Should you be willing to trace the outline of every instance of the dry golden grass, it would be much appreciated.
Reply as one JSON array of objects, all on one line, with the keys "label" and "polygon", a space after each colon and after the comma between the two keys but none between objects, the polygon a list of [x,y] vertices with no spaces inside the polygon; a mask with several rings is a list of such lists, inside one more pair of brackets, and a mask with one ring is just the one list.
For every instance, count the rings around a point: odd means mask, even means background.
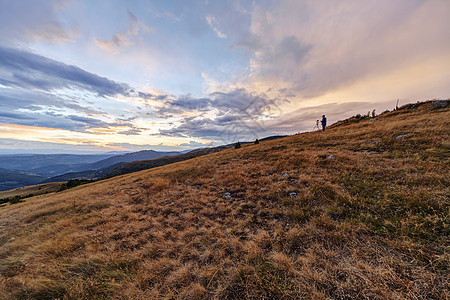
[{"label": "dry golden grass", "polygon": [[4,191],[0,191],[0,199],[7,198],[12,198],[16,196],[22,197],[26,197],[30,195],[31,194],[35,196],[38,195],[55,192],[59,189],[62,183],[60,182],[54,182],[52,183],[48,183],[18,188]]},{"label": "dry golden grass", "polygon": [[244,299],[447,299],[449,295],[449,238],[449,109],[431,110],[425,105],[417,109],[387,113],[372,121],[367,120],[319,132],[309,133],[224,151],[178,163],[90,184],[55,194],[30,198],[25,202],[0,208],[0,299]]}]

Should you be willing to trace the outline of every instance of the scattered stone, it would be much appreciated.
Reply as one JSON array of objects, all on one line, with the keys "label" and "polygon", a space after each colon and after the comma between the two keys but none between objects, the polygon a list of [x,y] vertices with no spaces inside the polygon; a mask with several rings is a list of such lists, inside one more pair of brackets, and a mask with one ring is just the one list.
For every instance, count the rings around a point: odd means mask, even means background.
[{"label": "scattered stone", "polygon": [[286,226],[290,226],[290,224],[288,223],[286,223]]},{"label": "scattered stone", "polygon": [[289,197],[293,199],[296,198],[297,198],[298,195],[297,192],[290,192],[289,195]]},{"label": "scattered stone", "polygon": [[227,198],[231,198],[231,193],[227,192],[225,194],[224,192],[224,197]]},{"label": "scattered stone", "polygon": [[325,157],[327,158],[325,159],[331,160],[335,158],[335,156],[333,155],[329,155]]},{"label": "scattered stone", "polygon": [[291,178],[289,181],[290,183],[291,181],[291,183],[296,181],[296,179],[295,178]]},{"label": "scattered stone", "polygon": [[376,118],[372,118],[374,119],[370,119],[370,121],[380,121]]},{"label": "scattered stone", "polygon": [[372,142],[369,142],[369,144],[377,144],[381,142],[381,139],[378,139]]},{"label": "scattered stone", "polygon": [[107,192],[107,195],[112,195],[114,193],[110,192]]},{"label": "scattered stone", "polygon": [[432,101],[432,108],[434,109],[441,108],[447,106],[447,101],[445,100],[435,100],[437,101]]},{"label": "scattered stone", "polygon": [[396,135],[396,139],[399,139],[404,137],[408,137],[414,135],[411,133],[407,133],[409,134],[405,134],[397,136]]},{"label": "scattered stone", "polygon": [[195,187],[198,189],[202,188],[201,187],[201,185],[197,184]]},{"label": "scattered stone", "polygon": [[376,153],[376,151],[365,149],[363,149],[358,152],[365,153]]},{"label": "scattered stone", "polygon": [[282,176],[284,178],[288,176],[288,173],[283,173]]}]

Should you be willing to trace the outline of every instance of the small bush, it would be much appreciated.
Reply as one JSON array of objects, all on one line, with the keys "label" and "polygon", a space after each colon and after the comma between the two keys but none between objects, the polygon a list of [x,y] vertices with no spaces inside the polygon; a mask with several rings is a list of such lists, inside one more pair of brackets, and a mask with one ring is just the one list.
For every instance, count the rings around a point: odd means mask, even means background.
[{"label": "small bush", "polygon": [[241,148],[241,143],[238,141],[235,145],[235,149]]},{"label": "small bush", "polygon": [[16,204],[22,202],[21,199],[21,197],[20,196],[16,196],[9,201],[11,205],[12,204]]}]

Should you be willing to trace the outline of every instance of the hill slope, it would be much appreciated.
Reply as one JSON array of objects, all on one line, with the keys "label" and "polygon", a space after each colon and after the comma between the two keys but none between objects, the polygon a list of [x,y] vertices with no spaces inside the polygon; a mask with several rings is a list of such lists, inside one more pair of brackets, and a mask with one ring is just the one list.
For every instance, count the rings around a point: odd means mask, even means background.
[{"label": "hill slope", "polygon": [[84,169],[85,170],[93,169],[94,170],[105,168],[113,165],[119,163],[124,163],[141,160],[145,160],[157,158],[161,157],[181,154],[181,152],[172,151],[170,152],[160,152],[152,150],[141,150],[143,151],[134,152],[121,155],[117,155],[91,164],[90,166]]},{"label": "hill slope", "polygon": [[58,182],[71,180],[72,179],[89,179],[89,180],[101,178],[101,177],[105,176],[112,171],[117,168],[127,163],[124,162],[120,162],[104,168],[92,170],[88,170],[77,172],[70,172],[66,173],[46,179],[46,180],[42,181],[42,183]]},{"label": "hill slope", "polygon": [[105,177],[113,177],[153,168],[173,163],[178,162],[197,157],[221,151],[230,147],[224,146],[217,146],[219,147],[204,148],[195,150],[182,154],[170,156],[166,156],[149,160],[134,161],[129,163],[124,164],[121,166],[119,166],[105,175]]},{"label": "hill slope", "polygon": [[25,202],[0,208],[0,299],[37,298],[43,299],[60,298],[139,298],[296,299],[303,298],[390,299],[395,298],[446,299],[449,295],[448,269],[449,263],[449,175],[450,152],[449,138],[450,108],[432,109],[429,103],[419,107],[388,113],[371,120],[356,120],[323,132],[313,132],[223,151],[177,163],[89,184],[56,194],[28,198]]}]

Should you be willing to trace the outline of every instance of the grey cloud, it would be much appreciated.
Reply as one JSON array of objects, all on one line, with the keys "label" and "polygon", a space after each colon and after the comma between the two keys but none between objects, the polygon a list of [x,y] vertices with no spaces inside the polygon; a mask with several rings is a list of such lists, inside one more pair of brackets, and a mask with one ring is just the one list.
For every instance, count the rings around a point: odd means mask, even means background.
[{"label": "grey cloud", "polygon": [[5,89],[0,88],[0,107],[4,110],[10,110],[25,109],[35,111],[46,109],[50,109],[69,108],[81,113],[92,114],[100,114],[101,112],[96,110],[79,104],[76,100],[70,99],[61,99],[54,95],[36,91]]},{"label": "grey cloud", "polygon": [[122,95],[127,96],[131,94],[131,90],[129,86],[125,84],[115,82],[107,78],[99,76],[72,65],[68,65],[36,54],[17,49],[0,47],[0,79],[3,85],[14,87],[50,91],[65,88],[83,89],[97,94],[100,96],[107,96]]},{"label": "grey cloud", "polygon": [[139,135],[142,131],[142,130],[134,128],[129,130],[119,132],[118,134],[129,135]]},{"label": "grey cloud", "polygon": [[154,30],[149,27],[143,22],[137,18],[134,14],[129,11],[127,11],[129,26],[128,30],[123,32],[117,32],[113,34],[112,38],[108,41],[100,39],[96,39],[97,45],[107,51],[111,53],[116,54],[120,52],[121,48],[131,45],[133,37],[137,35],[141,29],[152,32]]},{"label": "grey cloud", "polygon": [[278,109],[278,105],[288,100],[278,98],[272,99],[268,98],[264,95],[257,95],[249,92],[243,89],[238,89],[227,93],[219,92],[211,94],[209,98],[202,98],[198,99],[186,96],[171,102],[159,112],[176,114],[178,110],[183,111],[187,109],[193,111],[201,112],[214,110],[217,115],[213,118],[205,117],[201,113],[194,117],[184,118],[179,126],[166,130],[160,130],[161,135],[189,137],[201,137],[221,141],[227,140],[231,137],[242,140],[247,139],[251,140],[258,136],[262,136],[266,129],[263,123],[257,119],[264,115],[269,115]]},{"label": "grey cloud", "polygon": [[205,98],[194,98],[185,95],[180,97],[175,100],[170,102],[170,105],[174,107],[183,109],[192,110],[196,110],[203,111],[208,110],[211,103],[211,99]]},{"label": "grey cloud", "polygon": [[[223,30],[234,42],[233,47],[244,47],[248,51],[253,63],[252,76],[242,78],[241,84],[263,82],[268,84],[282,80],[289,88],[289,94],[295,94],[300,98],[319,96],[331,91],[347,86],[371,76],[380,76],[408,68],[414,65],[425,64],[435,58],[447,59],[450,48],[450,36],[447,31],[450,26],[450,19],[446,17],[450,12],[449,1],[437,0],[423,0],[411,1],[407,0],[353,1],[275,1],[253,2],[247,23],[230,18],[227,23],[226,13],[222,20],[219,11],[214,17],[228,28]],[[233,23],[240,24],[234,30]]]},{"label": "grey cloud", "polygon": [[83,117],[74,115],[71,115],[67,116],[68,119],[76,122],[79,123],[83,124],[83,126],[88,127],[108,127],[109,125],[109,123],[93,118]]},{"label": "grey cloud", "polygon": [[[91,128],[101,127],[102,128],[127,126],[132,127],[132,123],[121,121],[108,123],[95,118],[82,116],[80,115],[99,114],[101,113],[90,108],[81,106],[73,100],[66,99],[62,100],[55,96],[41,92],[29,91],[17,91],[9,89],[0,89],[0,122],[19,124],[19,125],[38,126],[52,128],[56,128],[75,131],[84,131]],[[66,116],[60,113],[61,110],[68,108],[75,110],[79,115],[72,115]]]},{"label": "grey cloud", "polygon": [[34,120],[35,118],[31,116],[28,116],[23,114],[8,112],[0,112],[0,120],[5,118],[17,120]]}]

